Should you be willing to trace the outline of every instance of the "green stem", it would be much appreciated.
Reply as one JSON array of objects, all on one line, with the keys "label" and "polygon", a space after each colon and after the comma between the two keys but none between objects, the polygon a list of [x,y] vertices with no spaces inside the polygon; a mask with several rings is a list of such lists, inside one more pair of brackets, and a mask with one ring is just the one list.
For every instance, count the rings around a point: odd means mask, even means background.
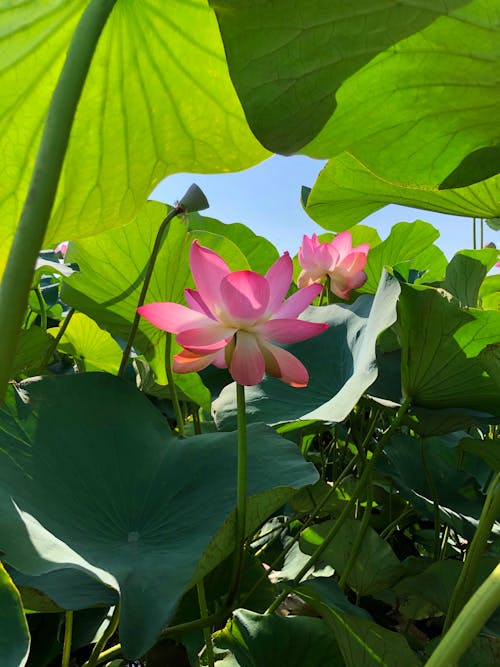
[{"label": "green stem", "polygon": [[[215,662],[215,658],[211,632],[209,627],[203,627],[203,633],[206,649],[207,659],[209,667],[214,667]],[[202,579],[197,585],[197,592],[201,618],[204,619],[208,617],[208,609],[204,584]]]},{"label": "green stem", "polygon": [[481,218],[480,223],[480,248],[483,248],[484,246],[484,220],[485,219]]},{"label": "green stem", "polygon": [[48,364],[50,360],[65,332],[75,312],[75,308],[70,308],[67,313],[66,317],[64,318],[60,324],[58,332],[54,339],[51,343],[46,353],[44,361],[44,365]]},{"label": "green stem", "polygon": [[166,337],[166,349],[165,353],[166,367],[166,372],[170,396],[176,417],[178,429],[180,437],[185,437],[184,423],[184,419],[178,397],[173,375],[171,353],[172,334],[167,332]]},{"label": "green stem", "polygon": [[93,650],[88,660],[84,663],[82,667],[95,667],[98,663],[101,653],[109,640],[113,635],[115,633],[118,626],[120,616],[119,605],[116,605],[107,628],[105,630],[95,645]]},{"label": "green stem", "polygon": [[425,667],[451,667],[455,666],[491,615],[500,605],[500,563],[478,589],[463,608],[425,665]]},{"label": "green stem", "polygon": [[439,560],[441,544],[440,537],[441,517],[438,494],[427,459],[425,448],[424,439],[420,437],[420,447],[422,462],[427,482],[433,499],[434,515],[434,562]]},{"label": "green stem", "polygon": [[[394,430],[398,427],[410,404],[410,400],[406,399],[398,410],[393,420],[382,436],[374,451],[372,456],[365,467],[362,474],[350,499],[326,536],[299,572],[293,579],[293,583],[298,584],[320,557],[337,534],[343,524],[350,514],[353,508],[371,477],[373,468]],[[265,613],[269,614],[275,611],[286,597],[288,593],[285,589],[272,603]]]},{"label": "green stem", "polygon": [[354,565],[370,522],[373,499],[373,486],[370,479],[368,486],[367,502],[361,523],[361,524],[357,533],[347,562],[339,581],[340,590],[344,590],[346,585],[347,579]]},{"label": "green stem", "polygon": [[246,530],[247,494],[247,441],[246,418],[245,393],[244,385],[236,384],[237,400],[238,445],[237,480],[237,496],[235,538],[235,555],[232,578],[228,599],[232,603],[237,597],[243,568]]},{"label": "green stem", "polygon": [[405,518],[413,512],[413,509],[410,507],[406,507],[401,513],[380,532],[380,537],[385,541],[389,540],[393,533],[401,522]]},{"label": "green stem", "polygon": [[100,35],[117,0],[92,0],[83,12],[68,49],[65,61],[51,100],[26,199],[19,223],[16,230],[0,289],[0,401],[4,396],[10,375],[19,333],[26,308],[33,278],[36,260],[44,239],[56,194],[63,163],[76,110]]},{"label": "green stem", "polygon": [[[217,613],[212,615],[166,628],[161,634],[159,639],[170,637],[174,637],[189,632],[220,624],[227,616],[228,609],[224,608]],[[121,644],[116,644],[100,654],[95,664],[99,665],[112,659],[121,656],[122,652]]]},{"label": "green stem", "polygon": [[162,222],[157,233],[155,241],[147,267],[134,318],[127,342],[124,349],[118,375],[119,377],[123,377],[129,360],[130,355],[140,322],[140,316],[137,309],[144,304],[146,296],[150,283],[157,257],[161,248],[165,232],[171,220],[185,210],[181,204],[179,204],[171,210]]},{"label": "green stem", "polygon": [[448,630],[455,618],[463,607],[466,601],[470,596],[476,581],[481,558],[487,546],[493,525],[500,513],[500,473],[498,473],[486,497],[477,528],[470,546],[459,578],[452,595],[444,627],[444,633]]},{"label": "green stem", "polygon": [[40,309],[40,317],[41,321],[40,325],[44,332],[47,328],[47,313],[45,301],[43,295],[39,286],[37,285],[34,289],[35,294],[37,298]]},{"label": "green stem", "polygon": [[476,249],[477,247],[476,234],[476,219],[474,216],[473,221],[472,229],[473,231],[473,249]]},{"label": "green stem", "polygon": [[73,630],[73,611],[65,611],[65,625],[64,634],[63,649],[61,667],[69,667],[70,663],[71,653],[72,636]]}]

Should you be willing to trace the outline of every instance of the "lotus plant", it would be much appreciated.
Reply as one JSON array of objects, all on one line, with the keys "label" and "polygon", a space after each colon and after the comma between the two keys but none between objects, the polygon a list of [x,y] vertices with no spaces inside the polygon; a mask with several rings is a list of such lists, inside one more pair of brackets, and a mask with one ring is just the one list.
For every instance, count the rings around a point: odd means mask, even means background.
[{"label": "lotus plant", "polygon": [[352,236],[350,230],[339,233],[331,242],[320,242],[315,234],[310,238],[304,234],[302,245],[299,250],[298,255],[299,262],[302,269],[297,282],[299,288],[303,288],[315,283],[320,283],[328,276],[330,289],[334,294],[343,299],[348,299],[350,295],[350,290],[360,288],[368,278],[363,269],[366,265],[369,243],[362,244],[353,248],[352,243]]},{"label": "lotus plant", "polygon": [[221,368],[227,367],[233,378],[240,385],[252,386],[261,382],[265,372],[292,386],[305,387],[309,378],[307,370],[295,356],[273,343],[281,344],[299,342],[322,333],[329,325],[310,322],[297,318],[321,291],[321,285],[312,284],[284,300],[292,281],[293,265],[288,253],[283,254],[270,268],[264,276],[249,270],[231,272],[225,261],[216,253],[194,241],[190,249],[190,265],[197,290],[185,289],[185,297],[188,307],[177,303],[165,302],[147,304],[140,307],[138,312],[157,327],[176,335],[176,342],[184,348],[173,360],[173,371],[183,373],[202,370],[211,364]]}]

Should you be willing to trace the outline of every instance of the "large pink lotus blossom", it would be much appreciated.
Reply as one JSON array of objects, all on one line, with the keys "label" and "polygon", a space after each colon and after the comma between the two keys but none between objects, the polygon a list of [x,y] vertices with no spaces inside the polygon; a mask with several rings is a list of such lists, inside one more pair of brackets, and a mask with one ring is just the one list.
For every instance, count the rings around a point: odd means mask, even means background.
[{"label": "large pink lotus blossom", "polygon": [[231,272],[224,260],[216,253],[194,241],[190,250],[190,264],[197,290],[185,289],[185,297],[189,307],[169,302],[152,303],[139,308],[138,312],[158,328],[176,334],[176,340],[184,349],[173,357],[173,371],[183,373],[202,370],[210,364],[223,368],[228,367],[233,379],[239,384],[249,386],[259,384],[266,372],[290,385],[300,387],[306,386],[309,378],[307,370],[299,360],[289,352],[271,343],[293,343],[321,334],[329,325],[296,319],[321,291],[321,286],[314,285],[298,291],[284,301],[292,279],[293,267],[291,259],[287,252],[275,262],[264,276],[248,270]]},{"label": "large pink lotus blossom", "polygon": [[330,290],[339,297],[345,299],[349,298],[351,289],[355,289],[363,285],[367,278],[364,269],[367,259],[367,255],[370,245],[366,243],[352,248],[352,234],[348,230],[338,234],[331,242],[320,243],[315,233],[310,238],[304,234],[302,245],[299,250],[298,257],[300,265],[303,269],[298,278],[297,285],[301,288],[320,282],[328,275],[330,279]]}]

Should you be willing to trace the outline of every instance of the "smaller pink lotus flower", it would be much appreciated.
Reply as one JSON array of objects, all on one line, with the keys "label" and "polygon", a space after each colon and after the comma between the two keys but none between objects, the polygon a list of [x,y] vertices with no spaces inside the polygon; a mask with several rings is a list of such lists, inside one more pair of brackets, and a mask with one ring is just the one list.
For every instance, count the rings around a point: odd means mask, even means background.
[{"label": "smaller pink lotus flower", "polygon": [[64,258],[68,248],[69,243],[70,242],[66,241],[60,243],[55,247],[54,252],[59,252],[62,256]]},{"label": "smaller pink lotus flower", "polygon": [[321,285],[312,285],[295,293],[284,301],[292,279],[293,267],[291,259],[287,252],[275,262],[264,276],[248,270],[232,272],[218,254],[194,241],[190,250],[190,264],[197,290],[185,289],[185,297],[189,307],[170,302],[149,304],[139,307],[138,312],[158,328],[176,334],[176,340],[184,349],[173,358],[173,370],[179,374],[201,370],[212,364],[222,368],[228,367],[233,379],[240,384],[250,386],[260,383],[265,372],[292,386],[302,387],[307,385],[309,377],[306,369],[296,357],[286,350],[271,343],[293,343],[318,335],[328,328],[327,324],[313,323],[297,318],[321,291]]},{"label": "smaller pink lotus flower", "polygon": [[348,230],[338,234],[331,242],[320,243],[315,233],[310,238],[304,234],[302,245],[299,250],[298,257],[300,265],[303,269],[298,278],[297,283],[300,289],[314,283],[320,282],[328,275],[330,279],[330,290],[339,297],[345,299],[349,298],[351,290],[362,286],[367,278],[364,270],[370,245],[366,243],[352,248],[352,234]]}]

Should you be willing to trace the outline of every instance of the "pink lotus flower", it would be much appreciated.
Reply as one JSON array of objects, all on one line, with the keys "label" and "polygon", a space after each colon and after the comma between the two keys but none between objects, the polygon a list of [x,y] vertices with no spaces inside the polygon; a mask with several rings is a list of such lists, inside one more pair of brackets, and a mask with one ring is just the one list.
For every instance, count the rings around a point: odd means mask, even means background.
[{"label": "pink lotus flower", "polygon": [[309,377],[304,365],[289,352],[271,343],[291,343],[301,341],[322,333],[329,325],[299,320],[298,316],[321,291],[321,286],[313,285],[297,292],[284,301],[292,279],[293,265],[287,252],[275,262],[264,276],[248,270],[232,272],[218,254],[194,241],[190,250],[190,266],[198,290],[185,289],[185,297],[189,307],[174,303],[153,303],[139,307],[138,312],[158,328],[176,334],[176,340],[184,349],[174,357],[173,370],[179,374],[202,370],[210,364],[223,368],[228,367],[233,379],[241,385],[256,385],[262,380],[265,372],[293,386],[302,387],[307,385]]},{"label": "pink lotus flower", "polygon": [[349,298],[351,289],[355,289],[362,286],[368,277],[363,270],[366,264],[369,244],[362,244],[354,248],[352,246],[352,236],[349,230],[339,233],[331,242],[319,243],[316,233],[310,238],[304,235],[302,245],[299,250],[298,257],[300,265],[303,269],[298,278],[297,285],[301,288],[321,281],[328,275],[330,279],[330,290],[339,297],[345,299]]},{"label": "pink lotus flower", "polygon": [[55,247],[54,252],[59,252],[62,256],[64,258],[68,248],[69,243],[70,242],[66,241],[60,243]]}]

